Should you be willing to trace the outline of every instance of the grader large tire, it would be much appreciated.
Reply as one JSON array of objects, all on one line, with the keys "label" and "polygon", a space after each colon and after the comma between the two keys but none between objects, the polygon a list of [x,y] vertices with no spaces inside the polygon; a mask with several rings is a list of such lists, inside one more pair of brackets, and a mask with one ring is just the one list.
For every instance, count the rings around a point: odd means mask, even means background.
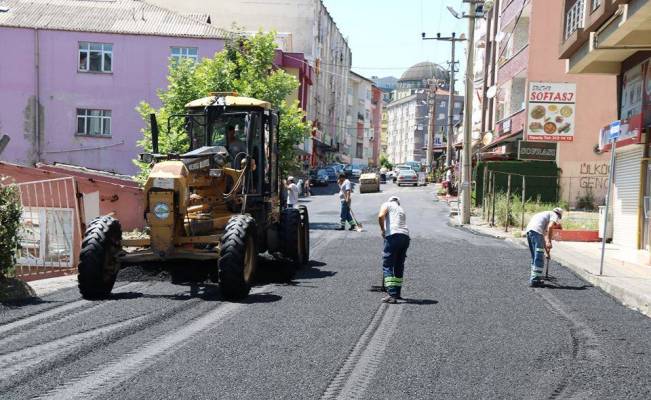
[{"label": "grader large tire", "polygon": [[303,256],[303,264],[307,264],[310,259],[310,229],[309,216],[308,211],[305,205],[298,206],[299,213],[301,217],[301,226],[302,234],[303,242],[302,240]]},{"label": "grader large tire", "polygon": [[280,218],[280,236],[283,256],[289,260],[291,264],[291,269],[295,270],[299,268],[303,265],[305,259],[304,248],[301,242],[303,241],[303,234],[301,228],[301,215],[298,209],[289,208],[282,210]]},{"label": "grader large tire", "polygon": [[85,233],[80,254],[80,259],[78,267],[78,286],[83,299],[98,299],[106,297],[111,294],[120,265],[117,255],[121,250],[121,239],[122,233],[120,223],[115,219],[109,216],[104,216],[95,219],[90,223]]},{"label": "grader large tire", "polygon": [[221,239],[220,254],[218,265],[219,286],[223,296],[227,299],[238,300],[246,297],[249,293],[257,265],[257,253],[255,222],[253,218],[247,215],[237,215],[230,218]]}]

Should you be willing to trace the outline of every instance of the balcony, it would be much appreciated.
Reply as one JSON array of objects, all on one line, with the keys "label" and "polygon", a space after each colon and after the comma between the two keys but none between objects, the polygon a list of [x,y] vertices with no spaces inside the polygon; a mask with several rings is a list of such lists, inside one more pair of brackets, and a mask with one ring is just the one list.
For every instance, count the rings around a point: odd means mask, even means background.
[{"label": "balcony", "polygon": [[615,12],[619,4],[626,2],[623,0],[566,0],[564,9],[565,13],[563,19],[564,23],[563,27],[564,31],[560,47],[560,58],[568,58],[578,50],[583,44],[589,40],[590,32],[594,31],[612,16]]}]

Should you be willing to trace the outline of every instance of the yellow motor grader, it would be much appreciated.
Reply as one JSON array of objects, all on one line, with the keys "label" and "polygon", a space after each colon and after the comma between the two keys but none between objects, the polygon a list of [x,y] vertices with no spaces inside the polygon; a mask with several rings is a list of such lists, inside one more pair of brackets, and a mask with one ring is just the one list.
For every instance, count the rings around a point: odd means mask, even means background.
[{"label": "yellow motor grader", "polygon": [[190,145],[189,151],[182,154],[158,154],[159,130],[155,115],[151,114],[152,153],[140,154],[140,161],[153,164],[144,188],[146,237],[134,239],[123,238],[119,221],[110,216],[102,216],[89,223],[83,240],[78,269],[79,288],[82,296],[90,299],[107,297],[112,289],[118,272],[123,266],[161,264],[191,270],[200,282],[208,278],[218,283],[223,297],[230,299],[241,299],[248,295],[256,270],[258,255],[267,252],[286,261],[291,272],[309,261],[309,217],[306,207],[286,208],[281,198],[282,189],[279,171],[279,151],[278,136],[279,116],[270,103],[256,99],[224,94],[214,94],[188,103],[184,114],[170,116],[167,122],[168,132],[173,123],[184,125]]}]

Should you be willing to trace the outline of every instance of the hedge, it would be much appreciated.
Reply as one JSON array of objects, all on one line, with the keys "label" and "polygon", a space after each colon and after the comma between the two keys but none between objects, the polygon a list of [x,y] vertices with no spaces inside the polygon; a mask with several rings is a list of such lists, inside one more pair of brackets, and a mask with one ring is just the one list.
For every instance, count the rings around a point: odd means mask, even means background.
[{"label": "hedge", "polygon": [[0,183],[0,277],[5,276],[13,272],[16,254],[19,244],[18,232],[20,227],[21,209],[17,186],[2,186]]},{"label": "hedge", "polygon": [[[511,193],[520,195],[522,190],[522,180],[521,175],[529,176],[526,178],[526,200],[532,200],[546,202],[558,202],[559,194],[558,179],[560,171],[555,162],[543,161],[479,161],[473,172],[476,185],[475,201],[477,206],[481,206],[483,199],[483,189],[484,167],[491,171],[495,171],[504,172],[495,175],[495,192],[507,192],[508,181],[507,173],[519,174],[512,176],[511,187]],[[540,178],[540,176],[548,176],[551,178]]]}]

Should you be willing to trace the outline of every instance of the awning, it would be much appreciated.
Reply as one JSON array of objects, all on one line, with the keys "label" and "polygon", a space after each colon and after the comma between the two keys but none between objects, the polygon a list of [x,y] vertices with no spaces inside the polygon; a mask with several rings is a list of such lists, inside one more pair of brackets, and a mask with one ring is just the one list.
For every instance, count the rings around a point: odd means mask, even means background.
[{"label": "awning", "polygon": [[493,141],[479,150],[483,153],[496,147],[499,147],[522,139],[523,131],[512,133],[505,135],[499,137],[493,140]]},{"label": "awning", "polygon": [[336,150],[331,146],[325,143],[319,139],[315,137],[312,137],[313,141],[316,146],[317,149],[323,151],[327,151],[332,152]]}]

